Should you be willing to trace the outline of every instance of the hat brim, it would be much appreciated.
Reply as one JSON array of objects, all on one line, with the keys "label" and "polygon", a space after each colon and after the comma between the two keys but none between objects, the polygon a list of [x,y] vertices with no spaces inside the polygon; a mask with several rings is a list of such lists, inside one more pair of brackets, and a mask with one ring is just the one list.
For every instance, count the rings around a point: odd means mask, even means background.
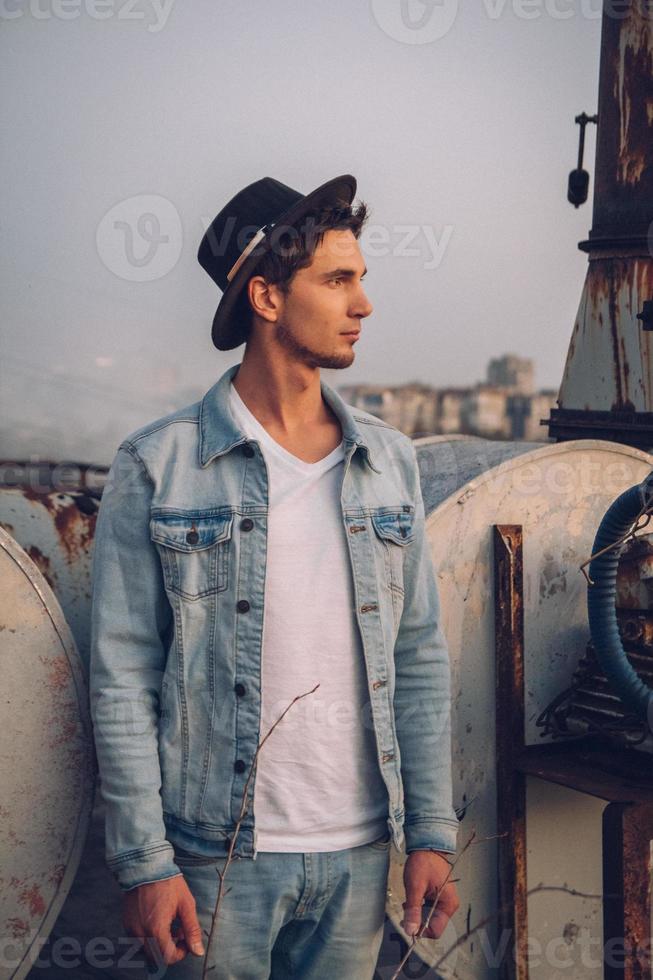
[{"label": "hat brim", "polygon": [[[212,328],[212,342],[218,350],[231,350],[241,345],[246,339],[242,322],[234,314],[244,287],[271,244],[271,239],[268,234],[245,260],[223,293],[214,318]],[[327,182],[305,196],[276,220],[275,227],[282,225],[293,225],[305,214],[314,208],[331,203],[340,202],[345,206],[350,205],[355,197],[357,182],[352,175],[342,175]]]}]

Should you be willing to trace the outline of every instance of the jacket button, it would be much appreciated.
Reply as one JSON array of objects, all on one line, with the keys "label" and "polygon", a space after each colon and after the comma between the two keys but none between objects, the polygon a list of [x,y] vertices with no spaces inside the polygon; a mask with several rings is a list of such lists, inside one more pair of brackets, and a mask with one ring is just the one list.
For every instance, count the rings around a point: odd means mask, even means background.
[{"label": "jacket button", "polygon": [[191,530],[186,535],[186,539],[187,543],[192,544],[196,544],[199,540],[199,535],[197,531]]},{"label": "jacket button", "polygon": [[243,697],[246,692],[246,688],[244,684],[237,682],[234,687],[235,692],[238,697]]},{"label": "jacket button", "polygon": [[250,605],[248,601],[243,599],[237,601],[237,610],[240,612],[246,612],[250,610]]},{"label": "jacket button", "polygon": [[240,527],[242,531],[249,531],[253,529],[254,523],[251,518],[245,518],[240,522]]},{"label": "jacket button", "polygon": [[253,447],[247,442],[243,447],[243,452],[245,456],[250,458],[255,455],[255,451]]},{"label": "jacket button", "polygon": [[246,768],[246,764],[243,759],[238,759],[234,764],[234,769],[236,773],[243,773]]}]

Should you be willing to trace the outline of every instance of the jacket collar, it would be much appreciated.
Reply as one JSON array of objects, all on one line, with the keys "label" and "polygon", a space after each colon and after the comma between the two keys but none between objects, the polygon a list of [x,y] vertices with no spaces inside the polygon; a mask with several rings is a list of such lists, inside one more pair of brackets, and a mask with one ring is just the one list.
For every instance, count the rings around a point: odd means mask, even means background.
[{"label": "jacket collar", "polygon": [[[199,455],[201,467],[205,467],[212,459],[227,452],[235,446],[249,441],[247,436],[238,426],[230,410],[229,401],[230,383],[241,364],[236,364],[227,369],[219,379],[206,393],[201,401],[199,416]],[[321,379],[321,389],[323,398],[335,413],[340,423],[346,448],[351,444],[362,451],[369,466],[376,472],[380,472],[371,459],[369,447],[363,437],[350,410],[342,398]]]}]

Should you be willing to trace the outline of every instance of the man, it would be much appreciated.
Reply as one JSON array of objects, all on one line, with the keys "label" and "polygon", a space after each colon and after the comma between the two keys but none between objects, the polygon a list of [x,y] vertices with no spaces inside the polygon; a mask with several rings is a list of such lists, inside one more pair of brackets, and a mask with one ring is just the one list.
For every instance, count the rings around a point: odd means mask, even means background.
[{"label": "man", "polygon": [[352,207],[357,182],[346,174],[305,196],[268,177],[244,189],[218,214],[201,242],[197,259],[223,291],[211,334],[220,351],[246,344],[242,362],[229,368],[201,401],[147,425],[124,440],[115,456],[103,498],[95,542],[91,679],[92,712],[106,814],[107,861],[124,891],[124,926],[179,977],[200,976],[222,873],[224,882],[209,955],[212,980],[295,976],[307,980],[372,978],[381,941],[390,847],[407,846],[405,928],[412,935],[421,923],[422,905],[442,890],[426,937],[438,938],[459,903],[449,876],[458,823],[451,799],[449,662],[439,625],[437,589],[424,531],[424,513],[415,451],[409,438],[372,415],[350,407],[320,379],[320,368],[345,368],[353,362],[362,322],[373,310],[361,283],[366,270],[358,243],[366,206]]}]

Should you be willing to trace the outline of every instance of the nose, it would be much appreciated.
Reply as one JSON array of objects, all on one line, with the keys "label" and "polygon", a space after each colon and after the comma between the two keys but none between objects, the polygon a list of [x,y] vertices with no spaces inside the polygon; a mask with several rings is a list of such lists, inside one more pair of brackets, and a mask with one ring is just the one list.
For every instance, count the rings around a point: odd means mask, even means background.
[{"label": "nose", "polygon": [[366,294],[362,286],[360,284],[354,305],[354,311],[352,315],[356,316],[362,319],[369,316],[373,311],[373,306]]}]

